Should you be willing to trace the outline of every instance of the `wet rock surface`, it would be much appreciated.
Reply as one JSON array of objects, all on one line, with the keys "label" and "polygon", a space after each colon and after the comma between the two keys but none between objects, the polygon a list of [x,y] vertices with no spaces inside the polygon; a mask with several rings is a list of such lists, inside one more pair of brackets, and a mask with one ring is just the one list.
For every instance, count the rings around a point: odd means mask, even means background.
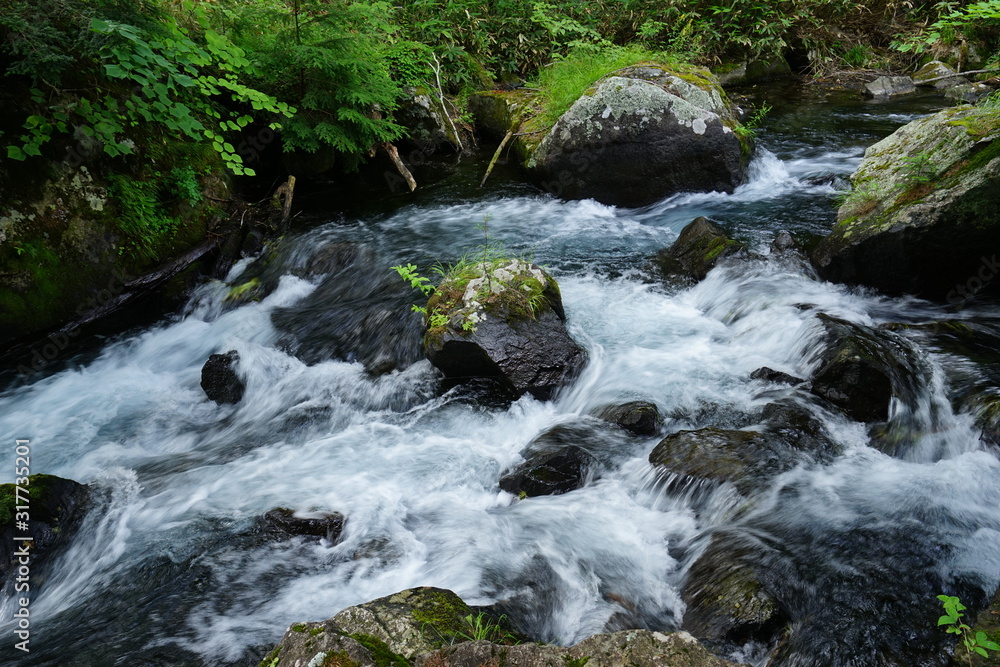
[{"label": "wet rock surface", "polygon": [[201,372],[201,386],[207,397],[219,404],[235,404],[242,400],[245,390],[245,384],[237,372],[240,357],[237,351],[233,350],[224,353],[211,355],[204,365]]},{"label": "wet rock surface", "polygon": [[719,261],[727,257],[745,255],[746,247],[741,243],[730,239],[718,225],[705,217],[699,217],[684,227],[676,241],[668,248],[660,251],[654,258],[654,264],[664,276],[685,281],[701,281]]}]

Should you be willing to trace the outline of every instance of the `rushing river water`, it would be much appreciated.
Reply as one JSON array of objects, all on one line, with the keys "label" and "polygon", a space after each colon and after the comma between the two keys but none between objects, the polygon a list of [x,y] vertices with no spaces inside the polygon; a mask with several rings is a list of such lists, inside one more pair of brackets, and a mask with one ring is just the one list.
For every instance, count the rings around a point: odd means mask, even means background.
[{"label": "rushing river water", "polygon": [[[646,460],[659,438],[619,437],[588,444],[601,462],[587,486],[563,495],[518,500],[496,486],[501,473],[519,463],[528,441],[555,425],[578,422],[600,405],[639,399],[653,401],[667,417],[662,433],[707,426],[740,427],[758,423],[765,404],[802,391],[749,379],[763,365],[806,378],[815,370],[824,335],[821,312],[864,325],[961,319],[995,332],[1000,309],[982,305],[957,311],[817,281],[802,263],[768,256],[769,243],[782,228],[804,238],[827,232],[835,215],[833,177],[852,173],[865,147],[932,108],[927,101],[895,106],[802,99],[776,107],[765,125],[748,182],[733,194],[681,194],[641,210],[621,210],[588,201],[562,202],[512,183],[474,192],[480,166],[439,183],[412,204],[332,221],[314,211],[312,228],[284,241],[268,270],[274,290],[262,300],[230,308],[221,282],[201,286],[180,315],[120,335],[44,377],[9,385],[0,395],[0,433],[32,439],[32,469],[83,481],[95,487],[99,504],[32,601],[32,653],[13,653],[9,620],[0,627],[5,665],[251,665],[296,621],[327,619],[345,607],[414,586],[450,588],[472,604],[501,603],[536,639],[570,645],[611,625],[676,630],[685,614],[681,593],[687,571],[715,530],[738,531],[769,545],[769,584],[796,623],[787,665],[939,664],[945,636],[935,625],[941,591],[981,604],[1000,581],[1000,460],[982,442],[972,417],[953,407],[955,396],[995,382],[996,357],[947,348],[919,326],[898,332],[919,354],[919,386],[912,397],[891,406],[909,445],[894,458],[870,447],[865,426],[814,406],[815,414],[844,451],[831,464],[799,464],[746,505],[730,488],[665,486]],[[487,218],[492,237],[546,265],[560,282],[571,334],[590,352],[586,371],[550,403],[523,398],[510,405],[480,405],[462,390],[443,393],[426,360],[374,379],[356,362],[322,358],[322,345],[309,366],[290,352],[331,308],[365,309],[365,293],[298,270],[329,243],[351,241],[372,252],[374,273],[360,278],[379,283],[392,264],[448,262],[482,241],[476,225]],[[718,268],[693,288],[668,287],[650,278],[645,262],[698,214],[717,220],[764,258]],[[255,518],[276,507],[343,512],[348,522],[338,544],[300,538],[274,540],[254,530]],[[211,403],[199,387],[200,369],[210,353],[238,349],[247,378],[246,398],[236,407]],[[414,293],[393,301],[403,357],[416,355]],[[721,646],[731,657],[764,664],[767,646]],[[16,601],[7,598],[0,611],[7,620]]]}]

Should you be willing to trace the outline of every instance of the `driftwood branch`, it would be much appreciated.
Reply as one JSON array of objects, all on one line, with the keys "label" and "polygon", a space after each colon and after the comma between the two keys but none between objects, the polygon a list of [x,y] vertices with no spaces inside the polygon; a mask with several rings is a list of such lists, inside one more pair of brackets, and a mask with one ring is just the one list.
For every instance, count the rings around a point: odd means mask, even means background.
[{"label": "driftwood branch", "polygon": [[436,54],[432,54],[434,65],[428,64],[435,74],[441,107],[444,114],[451,128],[454,135],[455,141],[460,151],[465,150],[456,127],[447,108],[440,77],[441,66]]},{"label": "driftwood branch", "polygon": [[417,185],[414,178],[399,156],[397,148],[393,144],[386,142],[383,146],[399,172],[406,181],[411,192],[416,189]]},{"label": "driftwood branch", "polygon": [[514,129],[510,129],[506,134],[495,152],[481,181],[478,187],[482,188],[487,180],[498,159],[506,145],[514,135]]},{"label": "driftwood branch", "polygon": [[915,82],[918,85],[922,85],[950,78],[961,77],[968,75],[996,72],[1000,71],[1000,69],[991,68],[991,69],[974,70],[963,72],[958,72]]}]

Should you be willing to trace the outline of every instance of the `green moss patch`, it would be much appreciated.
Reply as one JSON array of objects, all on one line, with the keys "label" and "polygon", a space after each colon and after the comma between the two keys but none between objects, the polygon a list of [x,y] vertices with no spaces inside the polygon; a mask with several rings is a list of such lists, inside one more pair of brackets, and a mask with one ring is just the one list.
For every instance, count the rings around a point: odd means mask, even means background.
[{"label": "green moss patch", "polygon": [[392,651],[385,642],[377,637],[368,634],[356,633],[348,636],[363,646],[371,655],[377,667],[409,667],[410,663],[402,656]]}]

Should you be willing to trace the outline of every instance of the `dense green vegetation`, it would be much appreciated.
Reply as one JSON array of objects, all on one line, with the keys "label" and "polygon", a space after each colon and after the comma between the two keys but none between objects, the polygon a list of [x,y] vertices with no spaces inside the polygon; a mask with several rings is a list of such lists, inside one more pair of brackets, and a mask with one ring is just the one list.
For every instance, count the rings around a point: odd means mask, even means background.
[{"label": "dense green vegetation", "polygon": [[[235,174],[245,173],[235,144],[252,119],[281,127],[284,150],[334,151],[352,164],[374,146],[399,139],[405,130],[392,119],[407,86],[423,85],[457,94],[502,80],[541,75],[547,87],[575,91],[579,85],[563,85],[568,79],[592,78],[653,55],[706,64],[781,53],[793,47],[811,52],[816,67],[866,66],[948,45],[978,44],[978,51],[995,55],[1000,34],[1000,0],[920,2],[885,0],[605,0],[593,3],[448,0],[404,0],[400,3],[311,0],[13,0],[0,17],[0,69],[31,107],[25,115],[7,114],[0,121],[7,158],[18,160],[41,155],[59,134],[94,137],[109,157],[131,154],[151,133],[210,144]],[[575,67],[558,67],[571,51],[575,57]]]}]

